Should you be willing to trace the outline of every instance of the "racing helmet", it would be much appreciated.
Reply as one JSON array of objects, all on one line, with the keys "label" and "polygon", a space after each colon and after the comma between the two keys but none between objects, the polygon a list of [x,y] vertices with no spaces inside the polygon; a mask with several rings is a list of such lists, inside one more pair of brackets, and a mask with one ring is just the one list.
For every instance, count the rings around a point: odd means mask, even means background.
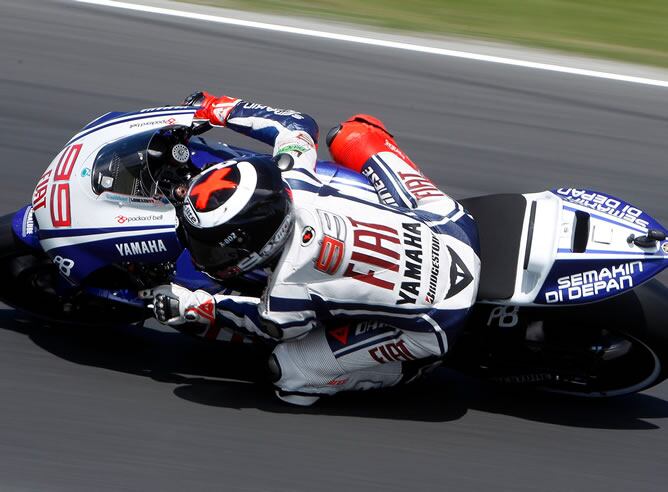
[{"label": "racing helmet", "polygon": [[294,214],[291,195],[288,185],[283,181],[280,170],[270,158],[259,156],[240,161],[227,161],[208,168],[191,181],[181,210],[182,238],[196,266],[212,277],[221,280],[233,277],[265,264],[280,252],[290,236],[294,226]]}]

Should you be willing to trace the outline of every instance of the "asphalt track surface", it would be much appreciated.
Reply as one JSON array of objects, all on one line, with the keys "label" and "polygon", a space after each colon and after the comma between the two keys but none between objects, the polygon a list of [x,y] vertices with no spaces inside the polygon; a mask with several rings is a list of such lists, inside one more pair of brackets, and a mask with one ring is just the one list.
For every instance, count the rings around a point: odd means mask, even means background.
[{"label": "asphalt track surface", "polygon": [[[161,329],[80,330],[52,327],[23,318],[11,309],[0,310],[0,490],[234,490],[253,491],[368,490],[664,490],[668,472],[668,383],[636,396],[603,402],[583,402],[511,393],[443,372],[414,387],[378,393],[342,396],[310,409],[292,409],[275,402],[266,387],[256,384],[258,357],[252,350],[219,348]],[[667,222],[668,90],[438,57],[118,11],[57,1],[0,0],[0,207],[4,214],[24,204],[49,160],[77,129],[101,113],[174,103],[199,88],[306,111],[316,117],[323,131],[357,111],[381,116],[410,156],[455,198],[493,192],[536,191],[556,186],[590,187],[621,196]],[[221,132],[229,142],[249,145],[247,140]]]}]

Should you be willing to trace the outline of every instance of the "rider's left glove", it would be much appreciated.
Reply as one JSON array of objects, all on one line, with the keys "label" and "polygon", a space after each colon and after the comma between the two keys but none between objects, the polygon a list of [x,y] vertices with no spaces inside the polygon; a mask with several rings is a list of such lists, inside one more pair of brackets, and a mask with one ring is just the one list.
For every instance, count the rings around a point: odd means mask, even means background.
[{"label": "rider's left glove", "polygon": [[200,92],[189,96],[186,100],[187,105],[199,105],[200,109],[195,112],[194,119],[206,120],[211,124],[217,126],[225,126],[230,113],[241,99],[224,96],[216,97],[206,92]]},{"label": "rider's left glove", "polygon": [[198,323],[202,324],[213,325],[215,321],[215,301],[212,295],[202,290],[192,291],[174,284],[157,287],[153,292],[153,308],[156,319],[161,323],[173,326],[177,326],[187,323]]}]

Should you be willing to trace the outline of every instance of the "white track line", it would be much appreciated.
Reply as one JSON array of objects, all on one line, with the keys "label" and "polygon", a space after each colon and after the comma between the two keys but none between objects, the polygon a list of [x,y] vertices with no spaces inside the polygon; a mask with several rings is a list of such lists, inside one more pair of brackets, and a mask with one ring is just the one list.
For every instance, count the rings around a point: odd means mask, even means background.
[{"label": "white track line", "polygon": [[668,81],[577,68],[474,53],[380,39],[313,30],[268,23],[251,21],[221,16],[188,12],[174,9],[170,9],[110,0],[74,0],[76,2],[169,16],[238,26],[292,34],[396,49],[487,62],[583,76],[668,88]]}]

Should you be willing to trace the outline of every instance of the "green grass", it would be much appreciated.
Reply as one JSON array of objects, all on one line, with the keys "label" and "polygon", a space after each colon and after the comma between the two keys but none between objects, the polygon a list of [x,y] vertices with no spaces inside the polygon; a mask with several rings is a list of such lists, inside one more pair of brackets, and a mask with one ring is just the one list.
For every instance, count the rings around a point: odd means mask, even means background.
[{"label": "green grass", "polygon": [[498,40],[632,62],[668,67],[668,0],[403,0],[189,0],[195,3],[289,15],[308,16],[340,20],[392,29]]}]

